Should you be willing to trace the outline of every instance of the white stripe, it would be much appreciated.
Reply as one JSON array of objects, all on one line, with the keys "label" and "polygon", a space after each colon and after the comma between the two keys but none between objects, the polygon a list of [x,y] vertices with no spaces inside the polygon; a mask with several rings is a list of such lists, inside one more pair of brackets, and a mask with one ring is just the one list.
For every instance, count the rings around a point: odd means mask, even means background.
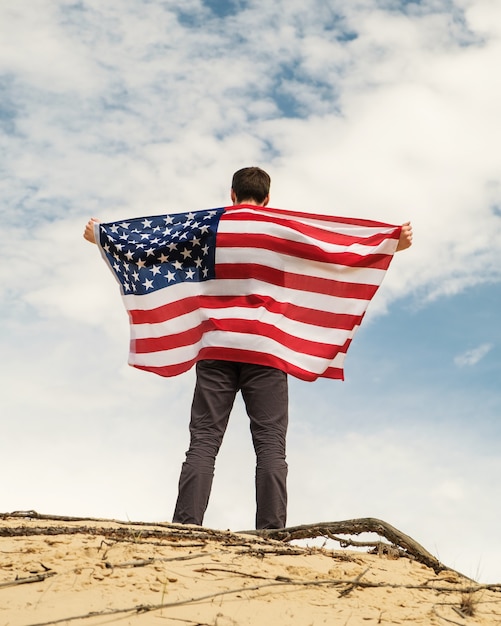
[{"label": "white stripe", "polygon": [[278,302],[288,303],[321,311],[340,314],[361,315],[367,307],[368,301],[364,299],[345,298],[297,290],[292,290],[285,287],[276,286],[256,279],[218,279],[197,283],[179,283],[168,288],[139,296],[131,295],[122,296],[125,305],[128,310],[139,310],[146,311],[190,297],[202,295],[209,296],[243,296],[263,294],[263,299],[270,298]]},{"label": "white stripe", "polygon": [[218,331],[214,331],[205,334],[199,343],[166,351],[142,354],[130,353],[129,358],[129,364],[148,367],[161,367],[179,364],[196,358],[200,350],[207,347],[236,348],[240,350],[248,350],[280,358],[295,366],[315,374],[321,374],[329,367],[341,368],[345,357],[345,353],[340,353],[332,360],[298,353],[287,348],[274,340],[264,337],[239,333],[230,333]]},{"label": "white stripe", "polygon": [[251,263],[273,268],[287,273],[298,274],[315,278],[324,278],[330,280],[335,280],[348,283],[378,285],[382,282],[386,270],[373,268],[353,267],[325,262],[305,260],[299,257],[279,253],[265,249],[249,248],[242,247],[238,248],[221,247],[216,247],[216,264],[234,264]]},{"label": "white stripe", "polygon": [[170,320],[156,324],[139,324],[131,325],[131,339],[155,338],[177,334],[196,328],[202,323],[209,319],[219,320],[238,319],[261,322],[275,327],[279,330],[301,339],[333,345],[343,345],[347,339],[353,336],[358,328],[358,324],[352,331],[308,324],[292,320],[279,314],[269,312],[261,308],[257,309],[238,307],[230,307],[223,309],[201,309],[176,317],[175,320]]}]

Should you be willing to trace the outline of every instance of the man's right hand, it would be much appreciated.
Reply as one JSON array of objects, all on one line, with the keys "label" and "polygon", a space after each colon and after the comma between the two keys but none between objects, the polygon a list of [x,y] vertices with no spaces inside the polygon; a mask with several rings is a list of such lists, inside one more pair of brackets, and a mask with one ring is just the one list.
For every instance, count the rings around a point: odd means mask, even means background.
[{"label": "man's right hand", "polygon": [[401,233],[398,244],[396,250],[397,252],[408,248],[412,245],[413,233],[412,226],[409,221],[401,225]]},{"label": "man's right hand", "polygon": [[92,243],[96,244],[96,241],[94,233],[94,225],[100,221],[96,218],[92,217],[88,222],[85,227],[85,230],[83,236],[86,240]]}]

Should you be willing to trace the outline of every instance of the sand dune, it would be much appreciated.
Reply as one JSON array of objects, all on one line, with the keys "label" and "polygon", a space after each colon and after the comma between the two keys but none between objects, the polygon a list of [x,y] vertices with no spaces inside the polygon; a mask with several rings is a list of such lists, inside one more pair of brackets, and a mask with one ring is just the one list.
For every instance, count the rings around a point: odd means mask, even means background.
[{"label": "sand dune", "polygon": [[454,624],[464,626],[501,624],[501,584],[481,585],[447,568],[432,567],[411,556],[404,556],[398,546],[374,554],[351,550],[306,547],[252,535],[197,527],[41,516],[33,512],[0,515],[0,626],[28,626],[55,624],[93,626],[100,624],[219,626],[275,625],[314,626],[325,624],[342,626],[408,624],[428,626]]}]

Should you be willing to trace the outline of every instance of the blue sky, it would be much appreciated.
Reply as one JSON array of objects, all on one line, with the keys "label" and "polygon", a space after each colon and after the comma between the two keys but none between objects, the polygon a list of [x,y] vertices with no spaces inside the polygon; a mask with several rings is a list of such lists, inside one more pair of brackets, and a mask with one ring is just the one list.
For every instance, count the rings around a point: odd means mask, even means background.
[{"label": "blue sky", "polygon": [[[0,457],[4,476],[0,509],[149,520],[170,520],[175,501],[179,471],[187,445],[193,372],[168,380],[127,368],[128,327],[116,285],[96,250],[81,238],[85,223],[92,214],[106,220],[220,206],[228,203],[231,174],[240,167],[257,163],[272,175],[272,206],[370,218],[397,224],[411,218],[415,232],[415,246],[396,257],[345,362],[346,381],[291,382],[291,419],[289,439],[289,524],[372,516],[382,518],[416,539],[447,564],[484,581],[500,581],[501,544],[494,528],[501,513],[500,394],[501,170],[499,161],[501,93],[501,7],[496,0],[432,0],[412,3],[385,0],[264,2],[175,2],[35,0],[28,9],[21,3],[0,6],[0,131],[2,135],[2,210],[0,288],[2,373]],[[238,402],[218,460],[214,488],[205,522],[217,528],[251,528],[254,520],[253,456],[244,409]]]}]

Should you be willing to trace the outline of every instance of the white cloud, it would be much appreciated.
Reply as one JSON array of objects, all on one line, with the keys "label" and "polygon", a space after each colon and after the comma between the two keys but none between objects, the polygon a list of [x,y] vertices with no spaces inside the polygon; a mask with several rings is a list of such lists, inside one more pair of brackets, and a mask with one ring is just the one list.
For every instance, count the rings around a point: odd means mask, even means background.
[{"label": "white cloud", "polygon": [[493,344],[489,343],[484,343],[479,346],[475,348],[468,350],[454,358],[454,362],[457,366],[461,367],[470,366],[474,366],[480,362],[493,348]]},{"label": "white cloud", "polygon": [[433,492],[433,496],[441,503],[443,500],[458,501],[465,499],[465,491],[461,482],[453,479],[447,479],[449,480],[444,480],[434,487]]}]

